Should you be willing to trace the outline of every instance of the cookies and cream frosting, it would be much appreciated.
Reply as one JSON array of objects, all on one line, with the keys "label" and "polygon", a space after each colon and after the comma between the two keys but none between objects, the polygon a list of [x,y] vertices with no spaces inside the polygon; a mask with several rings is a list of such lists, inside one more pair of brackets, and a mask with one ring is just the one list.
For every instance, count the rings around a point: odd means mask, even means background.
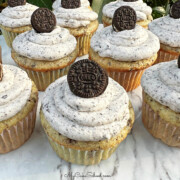
[{"label": "cookies and cream frosting", "polygon": [[38,7],[30,4],[29,3],[25,3],[27,4],[21,6],[11,7],[9,6],[2,10],[2,12],[0,14],[0,24],[2,24],[3,26],[12,27],[10,28],[20,27],[28,25],[31,25],[30,19],[32,14]]},{"label": "cookies and cream frosting", "polygon": [[101,140],[108,139],[118,134],[127,124],[130,117],[129,110],[129,99],[127,94],[123,88],[116,82],[109,77],[109,83],[106,89],[103,94],[97,97],[93,98],[82,98],[77,96],[72,93],[69,87],[67,80],[67,75],[53,82],[46,90],[42,103],[42,110],[45,117],[52,127],[61,134],[71,139],[81,141],[97,141]]},{"label": "cookies and cream frosting", "polygon": [[137,16],[137,21],[147,20],[147,18],[152,12],[152,8],[148,6],[147,5],[147,4],[142,1],[144,0],[139,0],[132,2],[126,2],[122,0],[117,0],[119,1],[112,2],[108,4],[103,7],[103,15],[112,19],[115,11],[117,11],[115,10],[122,6],[129,6],[133,8],[136,12]]},{"label": "cookies and cream frosting", "polygon": [[77,43],[75,37],[71,35],[67,29],[56,27],[52,32],[48,33],[38,33],[34,30],[29,31],[21,34],[15,38],[12,45],[14,50],[19,54],[28,58],[36,60],[42,60],[53,61],[64,57],[72,53],[76,48]]},{"label": "cookies and cream frosting", "polygon": [[55,15],[57,20],[57,24],[62,27],[76,28],[89,25],[91,22],[92,21],[96,20],[98,17],[97,13],[96,13],[89,8],[89,4],[87,4],[85,0],[81,0],[81,5],[79,8],[71,9],[66,9],[61,6],[61,0],[56,0],[53,5],[53,7],[54,11],[53,11]]},{"label": "cookies and cream frosting", "polygon": [[[61,0],[55,0],[55,1],[52,6],[54,8],[52,9],[57,9],[61,7]],[[81,6],[82,7],[89,7],[90,5],[89,1],[87,0],[80,0]]]},{"label": "cookies and cream frosting", "polygon": [[150,31],[157,35],[160,40],[161,43],[167,45],[171,46],[172,47],[180,47],[180,19],[175,19],[171,17],[169,15],[164,17],[163,17],[152,21],[149,25],[149,27]]},{"label": "cookies and cream frosting", "polygon": [[161,63],[153,66],[147,69],[143,75],[141,80],[141,84],[143,88],[144,91],[155,100],[161,104],[165,106],[167,106],[171,109],[176,112],[180,112],[180,69],[179,69],[177,64],[177,60],[173,60],[173,61]]},{"label": "cookies and cream frosting", "polygon": [[100,31],[99,31],[92,37],[91,42],[91,48],[96,52],[102,57],[108,57],[121,61],[136,61],[149,58],[156,54],[160,48],[160,45],[159,40],[154,34],[149,31],[138,25],[133,29],[131,30],[126,30],[118,32],[115,32],[111,26],[104,28]]},{"label": "cookies and cream frosting", "polygon": [[32,85],[32,81],[28,78],[28,76],[25,71],[21,70],[21,69],[14,66],[8,65],[3,65],[3,77],[1,82],[0,83],[0,121],[6,120],[12,117],[22,110],[23,106],[24,107],[28,100],[31,94]]}]

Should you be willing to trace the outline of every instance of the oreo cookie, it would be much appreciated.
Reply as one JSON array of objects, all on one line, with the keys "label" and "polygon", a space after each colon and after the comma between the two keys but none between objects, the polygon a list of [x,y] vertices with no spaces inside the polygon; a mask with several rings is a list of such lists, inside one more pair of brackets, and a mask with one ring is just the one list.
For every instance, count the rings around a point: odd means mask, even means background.
[{"label": "oreo cookie", "polygon": [[81,5],[81,1],[79,0],[61,0],[61,6],[66,9],[72,9],[79,8]]},{"label": "oreo cookie", "polygon": [[21,6],[26,4],[26,0],[9,0],[7,1],[8,5],[8,6],[12,7]]},{"label": "oreo cookie", "polygon": [[138,0],[136,0],[122,0],[125,2],[134,2]]},{"label": "oreo cookie", "polygon": [[37,31],[35,32],[42,33],[48,33],[50,32],[55,28],[56,24],[56,18],[52,11],[48,10],[50,9],[44,8],[38,8],[38,9],[34,11],[31,17],[31,21],[32,27]]},{"label": "oreo cookie", "polygon": [[180,68],[180,55],[178,58],[178,68]]},{"label": "oreo cookie", "polygon": [[176,19],[180,18],[180,0],[178,1],[171,6],[170,13],[170,17],[171,17],[175,19]]},{"label": "oreo cookie", "polygon": [[68,73],[67,78],[70,90],[77,96],[84,98],[91,98],[96,97],[100,95],[104,92],[107,87],[108,83],[108,76],[105,71],[105,70],[100,67],[96,62],[86,59],[84,59],[73,64],[70,69]]},{"label": "oreo cookie", "polygon": [[125,30],[130,30],[135,28],[136,24],[136,23],[137,18],[135,10],[129,6],[122,6],[116,10],[114,14],[112,22],[112,26],[114,30],[115,31],[117,32]]},{"label": "oreo cookie", "polygon": [[2,60],[2,56],[1,47],[0,45],[0,82],[2,80],[3,74]]}]

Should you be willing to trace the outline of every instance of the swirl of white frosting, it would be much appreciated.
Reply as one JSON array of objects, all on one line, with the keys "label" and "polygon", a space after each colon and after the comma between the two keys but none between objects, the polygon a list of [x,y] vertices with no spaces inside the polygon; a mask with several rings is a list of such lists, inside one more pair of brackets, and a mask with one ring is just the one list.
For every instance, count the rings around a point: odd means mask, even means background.
[{"label": "swirl of white frosting", "polygon": [[29,59],[42,60],[53,61],[64,57],[68,55],[73,52],[76,48],[77,43],[75,37],[71,35],[67,29],[56,27],[52,32],[48,33],[38,33],[34,30],[29,31],[21,34],[14,39],[13,44],[13,49],[19,54],[26,57],[31,58]]},{"label": "swirl of white frosting", "polygon": [[176,112],[180,112],[180,68],[179,70],[177,63],[177,59],[172,61],[158,64],[147,69],[143,75],[141,80],[141,84],[145,92],[161,104],[167,106],[171,109]]},{"label": "swirl of white frosting", "polygon": [[172,47],[180,47],[180,18],[178,19],[171,18],[168,14],[168,16],[163,17],[152,21],[149,25],[149,27],[150,31],[157,35],[160,40],[160,42],[166,45],[168,45]]},{"label": "swirl of white frosting", "polygon": [[143,4],[143,0],[139,0],[132,2],[126,2],[122,0],[120,0],[118,1],[112,2],[108,4],[103,7],[103,15],[110,18],[114,18],[113,17],[115,10],[122,6],[129,6],[133,8],[136,12],[137,16],[137,21],[147,20],[147,16],[152,14],[152,8],[146,5],[148,4],[144,3]]},{"label": "swirl of white frosting", "polygon": [[[53,4],[53,6],[52,4],[53,9],[57,9],[61,7],[61,0],[56,0]],[[87,0],[80,0],[81,4],[81,7],[89,7],[90,5],[89,1]]]},{"label": "swirl of white frosting", "polygon": [[160,45],[159,40],[154,34],[138,25],[133,29],[131,30],[126,30],[118,32],[115,32],[111,26],[104,28],[100,31],[99,31],[92,37],[91,42],[91,48],[96,52],[102,57],[108,57],[112,58],[116,60],[125,61],[136,61],[144,59],[149,58],[155,54],[157,53],[160,48]]},{"label": "swirl of white frosting", "polygon": [[87,4],[85,0],[83,1],[81,1],[81,5],[79,8],[71,9],[66,9],[61,6],[61,0],[56,0],[53,5],[54,11],[53,11],[55,15],[57,20],[57,24],[62,27],[66,27],[75,28],[89,25],[91,22],[92,21],[96,20],[98,17],[97,13],[96,13],[90,9],[89,8],[89,3],[86,7]]},{"label": "swirl of white frosting", "polygon": [[0,121],[6,120],[12,117],[18,113],[25,105],[30,96],[32,87],[32,83],[25,72],[19,68],[9,65],[3,65],[3,78],[1,82],[0,83]]},{"label": "swirl of white frosting", "polygon": [[38,7],[30,4],[29,3],[25,3],[27,4],[21,6],[11,7],[9,6],[4,9],[0,14],[0,24],[4,25],[2,26],[13,27],[19,27],[29,25],[31,25],[30,19],[32,14]]},{"label": "swirl of white frosting", "polygon": [[45,93],[42,103],[42,110],[47,120],[54,129],[63,135],[69,138],[74,140],[85,141],[97,141],[105,139],[109,139],[117,134],[126,126],[128,121],[130,117],[129,110],[129,99],[127,94],[123,88],[116,82],[110,78],[108,86],[104,93],[98,97],[92,98],[81,98],[73,94],[70,90],[67,81],[67,76],[64,76],[53,83],[48,87]]}]

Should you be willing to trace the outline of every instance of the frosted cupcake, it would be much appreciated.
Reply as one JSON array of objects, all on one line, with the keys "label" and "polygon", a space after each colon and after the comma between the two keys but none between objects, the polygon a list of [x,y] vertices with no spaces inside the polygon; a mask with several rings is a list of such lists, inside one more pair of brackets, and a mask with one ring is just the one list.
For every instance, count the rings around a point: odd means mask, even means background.
[{"label": "frosted cupcake", "polygon": [[62,77],[54,82],[46,89],[41,108],[41,121],[50,143],[52,147],[59,157],[69,162],[78,164],[89,165],[96,164],[105,159],[109,158],[123,140],[124,140],[131,129],[134,121],[134,112],[126,92],[119,84],[112,79],[107,77],[106,73],[99,65],[92,61],[86,60],[82,60],[73,64],[67,76]]},{"label": "frosted cupcake", "polygon": [[76,37],[79,55],[80,56],[87,54],[88,54],[90,45],[90,41],[92,36],[97,29],[98,27],[98,19],[97,21],[98,15],[90,8],[89,7],[89,3],[85,0],[81,0],[72,1],[72,3],[67,3],[70,1],[62,0],[56,0],[53,5],[54,13],[57,19],[57,23],[59,26],[64,27],[68,29],[72,35]]},{"label": "frosted cupcake", "polygon": [[118,0],[114,2],[111,2],[103,7],[103,14],[102,19],[104,26],[104,27],[109,26],[112,24],[112,21],[114,13],[119,7],[124,6],[129,6],[133,8],[136,12],[137,16],[137,24],[142,26],[143,27],[147,29],[148,27],[148,25],[152,20],[153,19],[151,15],[152,11],[152,8],[148,6],[147,5],[147,4],[142,1],[144,0]]},{"label": "frosted cupcake", "polygon": [[32,13],[39,7],[30,4],[25,1],[18,1],[8,0],[8,7],[5,8],[0,14],[0,27],[3,35],[5,39],[8,46],[11,47],[13,41],[15,37],[19,34],[32,29],[30,21]]},{"label": "frosted cupcake", "polygon": [[[168,15],[166,16],[155,20],[150,23],[149,26],[150,31],[157,35],[160,40],[161,46],[156,63],[168,61],[172,60],[177,59],[180,53],[180,17],[179,12],[176,12],[176,7],[180,9],[180,1],[179,1],[172,6],[170,15]],[[176,15],[177,13],[177,17]]]},{"label": "frosted cupcake", "polygon": [[[9,152],[18,148],[27,141],[30,137],[34,129],[35,125],[36,117],[36,113],[38,98],[38,93],[37,89],[35,85],[28,77],[26,73],[22,70],[14,66],[8,65],[0,65],[0,154]],[[3,77],[2,74],[2,68],[3,70]]]},{"label": "frosted cupcake", "polygon": [[29,77],[34,81],[40,91],[44,91],[48,85],[63,75],[67,74],[68,70],[70,66],[75,60],[78,54],[77,47],[77,43],[75,37],[72,36],[67,29],[61,28],[55,25],[56,23],[54,14],[49,10],[44,8],[40,8],[34,12],[32,16],[32,24],[34,29],[30,31],[23,33],[16,37],[13,42],[13,46],[12,57],[17,64],[28,73]]},{"label": "frosted cupcake", "polygon": [[147,69],[143,75],[141,83],[143,90],[143,95],[142,118],[144,125],[147,129],[154,137],[162,140],[162,141],[170,146],[180,147],[180,140],[179,142],[180,136],[180,57],[177,65],[177,59],[169,62],[160,63]]},{"label": "frosted cupcake", "polygon": [[157,55],[160,45],[158,38],[154,34],[140,26],[136,24],[136,13],[131,7],[123,6],[116,10],[113,19],[113,26],[109,26],[96,33],[92,38],[91,42],[91,46],[89,54],[90,59],[94,60],[104,68],[107,72],[109,76],[118,82],[124,87],[126,91],[131,91],[139,86],[141,77],[145,69],[149,67],[156,61]]}]

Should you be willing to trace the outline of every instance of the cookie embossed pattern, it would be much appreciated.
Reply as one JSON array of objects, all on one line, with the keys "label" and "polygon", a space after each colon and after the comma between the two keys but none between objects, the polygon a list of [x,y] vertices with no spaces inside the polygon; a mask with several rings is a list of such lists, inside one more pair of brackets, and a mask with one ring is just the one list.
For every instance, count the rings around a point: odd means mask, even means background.
[{"label": "cookie embossed pattern", "polygon": [[9,0],[7,1],[9,6],[12,7],[14,7],[24,5],[26,4],[26,0]]},{"label": "cookie embossed pattern", "polygon": [[137,18],[136,13],[131,7],[127,6],[123,6],[121,7],[115,11],[112,23],[112,26],[114,30],[115,31],[119,32],[117,31],[129,30],[134,29],[136,25],[136,22]]},{"label": "cookie embossed pattern", "polygon": [[61,0],[61,4],[63,8],[67,9],[71,9],[78,8],[81,6],[81,1],[79,0]]},{"label": "cookie embossed pattern", "polygon": [[71,90],[75,95],[85,98],[89,98],[96,97],[102,94],[105,90],[108,84],[108,77],[105,71],[99,66],[94,62],[87,59],[77,62],[77,63],[72,65],[69,71],[67,79],[68,79],[68,83]]},{"label": "cookie embossed pattern", "polygon": [[31,23],[33,27],[36,31],[36,32],[41,33],[48,33],[50,32],[55,28],[56,24],[56,18],[55,16],[49,9],[45,8],[40,8],[36,10],[32,15],[31,19]]}]

